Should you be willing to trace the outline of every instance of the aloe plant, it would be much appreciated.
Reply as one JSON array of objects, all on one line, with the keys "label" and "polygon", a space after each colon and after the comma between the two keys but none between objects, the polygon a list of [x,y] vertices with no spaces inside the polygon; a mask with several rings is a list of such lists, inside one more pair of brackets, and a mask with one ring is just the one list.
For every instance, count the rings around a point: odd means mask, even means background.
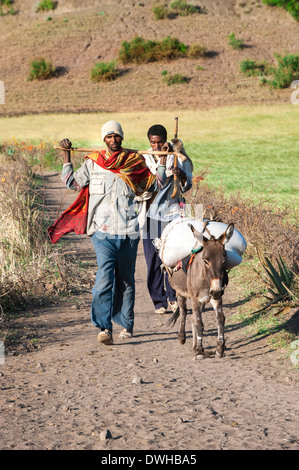
[{"label": "aloe plant", "polygon": [[[293,287],[294,282],[294,278],[297,277],[290,268],[288,268],[280,255],[276,260],[278,268],[278,270],[274,267],[271,261],[265,256],[263,256],[258,252],[260,261],[267,275],[266,279],[260,276],[263,281],[268,287],[268,292],[271,296],[271,302],[264,308],[266,308],[276,302],[281,301],[298,299],[298,295],[295,294]],[[269,299],[269,294],[265,296]]]}]

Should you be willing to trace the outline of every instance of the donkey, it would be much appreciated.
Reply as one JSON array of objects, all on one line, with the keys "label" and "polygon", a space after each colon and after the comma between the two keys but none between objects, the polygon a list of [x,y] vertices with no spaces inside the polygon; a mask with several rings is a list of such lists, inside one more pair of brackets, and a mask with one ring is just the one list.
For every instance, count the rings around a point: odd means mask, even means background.
[{"label": "donkey", "polygon": [[[228,283],[228,276],[224,267],[227,257],[225,245],[233,235],[234,226],[231,222],[224,233],[217,239],[206,230],[207,221],[204,225],[202,235],[190,223],[189,225],[196,240],[200,241],[202,245],[202,249],[195,253],[192,261],[187,270],[180,269],[169,274],[169,282],[177,294],[178,308],[170,319],[169,324],[174,325],[180,316],[178,335],[178,339],[182,345],[186,342],[185,328],[187,311],[186,306],[186,300],[190,297],[192,304],[192,318],[193,350],[198,358],[204,357],[204,351],[202,343],[204,327],[202,320],[202,313],[206,304],[210,301],[215,312],[218,325],[218,335],[216,351],[215,353],[216,357],[222,357],[225,349],[224,330],[225,319],[222,306],[222,296]],[[206,238],[203,234],[205,231],[210,235],[210,239]]]}]

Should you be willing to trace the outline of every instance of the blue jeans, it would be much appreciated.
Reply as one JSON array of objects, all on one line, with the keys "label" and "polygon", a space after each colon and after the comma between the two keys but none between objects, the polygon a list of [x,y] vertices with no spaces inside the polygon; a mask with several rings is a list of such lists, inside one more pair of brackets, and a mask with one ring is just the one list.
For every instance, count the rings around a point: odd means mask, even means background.
[{"label": "blue jeans", "polygon": [[128,236],[124,238],[116,235],[113,237],[104,235],[100,232],[95,232],[91,238],[95,251],[97,259],[98,269],[94,286],[92,290],[91,321],[97,328],[112,330],[112,320],[116,323],[127,329],[132,329],[134,324],[135,281],[135,268],[139,238],[134,239]]}]

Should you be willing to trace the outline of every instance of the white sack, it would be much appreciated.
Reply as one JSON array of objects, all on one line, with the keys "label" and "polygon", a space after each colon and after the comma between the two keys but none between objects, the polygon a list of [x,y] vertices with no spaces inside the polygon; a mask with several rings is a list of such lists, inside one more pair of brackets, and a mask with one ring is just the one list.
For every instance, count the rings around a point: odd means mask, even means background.
[{"label": "white sack", "polygon": [[[202,233],[203,225],[203,221],[188,217],[180,218],[178,217],[168,224],[163,231],[161,237],[154,240],[154,244],[164,265],[171,267],[175,267],[178,262],[190,254],[193,247],[195,246],[196,240],[188,224],[192,224],[197,231]],[[227,261],[225,267],[228,271],[242,262],[242,256],[246,249],[247,245],[246,241],[239,231],[235,229],[229,242],[225,246],[227,253]],[[209,221],[207,228],[212,235],[217,239],[226,229],[229,224],[213,221]],[[206,238],[209,238],[209,235],[205,234]]]}]

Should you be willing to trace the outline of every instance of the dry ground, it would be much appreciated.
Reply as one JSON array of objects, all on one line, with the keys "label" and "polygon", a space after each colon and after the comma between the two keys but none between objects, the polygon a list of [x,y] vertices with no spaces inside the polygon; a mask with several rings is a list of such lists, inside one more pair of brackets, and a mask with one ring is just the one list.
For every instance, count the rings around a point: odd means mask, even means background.
[{"label": "dry ground", "polygon": [[[27,0],[15,0],[14,5],[17,14],[0,17],[0,79],[5,83],[5,104],[0,106],[0,115],[48,112],[131,111],[199,109],[240,104],[246,105],[290,103],[290,90],[272,90],[267,86],[261,86],[257,77],[245,77],[239,70],[240,61],[247,59],[266,60],[274,64],[274,53],[298,53],[299,33],[298,23],[285,10],[264,6],[261,0],[197,0],[192,3],[206,8],[206,14],[198,14],[159,21],[155,20],[152,11],[153,1],[118,0],[86,1],[73,0],[59,1],[54,12],[36,13],[34,2]],[[90,71],[96,61],[109,61],[117,58],[122,40],[131,40],[135,35],[158,40],[170,35],[189,45],[196,43],[202,43],[210,53],[207,59],[182,59],[171,62],[137,65],[120,66],[122,74],[115,82],[94,84],[90,79]],[[35,56],[50,59],[59,72],[58,78],[40,82],[28,82],[30,62]],[[182,73],[190,78],[189,84],[169,87],[162,83],[161,74],[163,70]],[[227,36],[232,32],[245,41],[246,48],[234,51],[228,44]]]},{"label": "dry ground", "polygon": [[[136,272],[136,311],[135,336],[130,340],[123,341],[117,338],[120,327],[115,327],[115,346],[106,347],[97,343],[97,331],[90,321],[90,293],[73,299],[30,311],[20,317],[14,326],[35,339],[35,347],[10,351],[0,369],[1,393],[0,398],[1,412],[0,449],[65,450],[74,449],[109,450],[298,450],[298,374],[279,358],[278,353],[272,350],[264,339],[247,336],[241,324],[226,327],[227,352],[223,360],[211,356],[199,361],[194,360],[191,345],[190,318],[187,324],[187,343],[182,347],[176,338],[176,327],[168,328],[167,323],[168,315],[162,316],[154,315],[145,280],[145,261],[140,243]],[[62,201],[67,205],[74,199],[74,194],[62,187],[58,173],[47,176],[47,202],[54,210]],[[97,270],[90,238],[69,234],[66,249],[76,250],[80,258],[92,262],[92,271]],[[204,315],[206,348],[209,352],[215,348],[216,322],[210,308]],[[225,312],[227,317],[236,312],[242,302],[235,300],[237,285],[232,283],[228,287],[225,297]],[[103,441],[102,432],[111,432],[110,438]],[[24,338],[23,345],[29,344]]]}]

